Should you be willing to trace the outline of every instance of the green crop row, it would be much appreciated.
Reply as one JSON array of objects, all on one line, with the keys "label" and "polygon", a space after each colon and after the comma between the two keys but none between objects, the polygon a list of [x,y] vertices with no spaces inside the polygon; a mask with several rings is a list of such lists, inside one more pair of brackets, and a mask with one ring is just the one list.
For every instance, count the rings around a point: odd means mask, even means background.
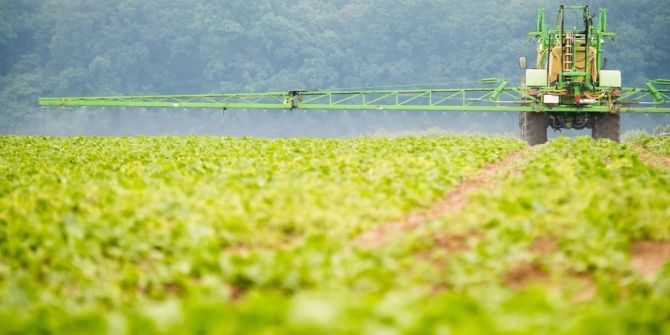
[{"label": "green crop row", "polygon": [[[524,159],[500,172],[509,178],[500,185],[490,185],[470,196],[466,207],[414,230],[399,230],[388,244],[378,249],[352,248],[350,243],[324,238],[278,251],[259,251],[227,259],[236,265],[239,278],[263,272],[267,281],[254,282],[255,287],[239,305],[188,303],[179,306],[185,321],[173,329],[184,331],[202,323],[209,331],[261,333],[342,334],[356,333],[553,334],[670,334],[670,301],[670,268],[667,264],[649,274],[635,265],[636,256],[633,251],[635,245],[651,245],[665,251],[670,244],[670,180],[667,173],[647,166],[628,148],[609,141],[561,138],[547,145],[532,148],[524,155]],[[219,322],[200,315],[235,315]],[[313,267],[300,267],[310,261]],[[302,284],[296,288],[291,285],[297,281]]]},{"label": "green crop row", "polygon": [[[464,179],[490,163],[498,161],[524,146],[520,141],[499,138],[465,137],[329,140],[298,139],[294,140],[235,139],[211,137],[60,138],[0,136],[0,244],[0,332],[99,332],[99,328],[120,327],[134,333],[169,331],[173,321],[182,319],[190,331],[189,318],[203,318],[231,330],[270,326],[294,294],[301,291],[358,288],[365,292],[386,292],[396,284],[392,277],[399,269],[392,257],[352,249],[350,239],[364,230],[402,217],[407,211],[428,206]],[[210,303],[216,305],[217,316],[198,312]],[[255,312],[264,316],[253,322]]]},{"label": "green crop row", "polygon": [[[547,145],[531,148],[528,161],[509,172],[510,176],[503,185],[485,189],[472,195],[467,206],[461,211],[443,217],[415,232],[414,237],[400,236],[394,242],[418,250],[430,264],[437,264],[435,282],[437,287],[448,287],[451,292],[461,292],[482,313],[470,320],[477,324],[478,333],[496,333],[653,334],[670,333],[670,263],[666,263],[670,255],[670,179],[667,173],[648,166],[641,161],[632,150],[609,141],[596,141],[586,138],[574,140],[560,138]],[[454,252],[448,243],[458,237],[466,241],[468,246]],[[656,269],[640,267],[641,262],[648,265],[656,263]],[[520,293],[510,295],[509,288]]]},{"label": "green crop row", "polygon": [[0,333],[106,333],[397,334],[497,334],[670,333],[670,266],[648,273],[635,266],[633,247],[640,243],[664,248],[670,239],[670,178],[667,172],[646,166],[630,148],[606,141],[558,139],[526,150],[514,164],[501,167],[494,182],[469,195],[466,206],[414,229],[397,229],[383,246],[371,249],[355,243],[359,233],[429,206],[462,179],[524,147],[522,143],[509,139],[466,137],[333,140],[270,140],[199,138],[68,139],[4,137],[0,143],[0,170],[7,178],[0,183],[0,297]]}]

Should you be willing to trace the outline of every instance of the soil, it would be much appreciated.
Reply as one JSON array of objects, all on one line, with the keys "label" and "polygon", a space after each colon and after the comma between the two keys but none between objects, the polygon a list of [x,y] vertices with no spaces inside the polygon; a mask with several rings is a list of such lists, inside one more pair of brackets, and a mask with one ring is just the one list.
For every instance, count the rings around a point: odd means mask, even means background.
[{"label": "soil", "polygon": [[665,262],[670,261],[670,241],[657,241],[646,240],[642,241],[636,241],[631,244],[631,266],[646,277],[650,277],[656,274],[663,266]]},{"label": "soil", "polygon": [[551,282],[549,272],[541,263],[537,262],[528,262],[520,263],[512,267],[506,274],[504,279],[507,286],[518,291],[525,289],[529,285],[534,283],[543,284],[548,284],[550,288],[557,290],[564,290],[570,282],[577,284],[577,291],[571,294],[570,301],[576,303],[590,300],[597,294],[597,287],[591,274],[587,273],[572,273],[558,282]]},{"label": "soil", "polygon": [[237,302],[241,300],[246,294],[246,290],[245,289],[235,285],[230,285],[230,298],[231,302]]},{"label": "soil", "polygon": [[571,298],[571,302],[576,303],[590,300],[596,295],[597,291],[597,286],[592,276],[586,273],[576,274],[572,277],[580,282],[581,286],[580,290],[575,293]]},{"label": "soil", "polygon": [[457,234],[445,233],[441,234],[436,237],[436,247],[442,250],[446,250],[450,254],[457,253],[468,249],[468,241],[472,239],[483,239],[483,234],[474,232],[467,234]]},{"label": "soil", "polygon": [[548,255],[554,253],[558,251],[558,247],[556,239],[551,237],[544,237],[536,239],[532,242],[529,250],[536,254],[543,255]]},{"label": "soil", "polygon": [[250,254],[251,250],[249,247],[241,245],[236,245],[232,246],[228,246],[223,249],[224,252],[227,253],[234,255],[244,256],[248,256]]},{"label": "soil", "polygon": [[512,267],[505,276],[505,283],[509,286],[515,289],[523,289],[529,284],[535,282],[545,282],[549,279],[549,275],[538,262],[523,262]]},{"label": "soil", "polygon": [[640,160],[649,166],[656,168],[666,169],[670,168],[670,157],[666,157],[652,152],[640,146],[634,146],[633,148],[637,153]]},{"label": "soil", "polygon": [[468,250],[470,246],[470,241],[480,240],[484,239],[484,234],[480,232],[475,231],[463,234],[458,234],[445,232],[440,234],[435,237],[435,245],[428,249],[417,252],[417,257],[430,262],[439,267],[443,267],[446,266],[445,259],[436,260],[433,256],[435,252],[445,252],[449,256]]}]

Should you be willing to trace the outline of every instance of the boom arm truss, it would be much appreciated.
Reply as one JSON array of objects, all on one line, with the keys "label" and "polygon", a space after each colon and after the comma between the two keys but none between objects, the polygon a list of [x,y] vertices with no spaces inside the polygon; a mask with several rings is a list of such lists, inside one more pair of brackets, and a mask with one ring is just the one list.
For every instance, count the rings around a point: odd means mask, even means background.
[{"label": "boom arm truss", "polygon": [[[417,89],[395,90],[367,90],[317,91],[297,90],[284,92],[185,95],[123,96],[40,98],[38,103],[43,106],[108,106],[182,108],[209,108],[276,109],[355,110],[405,110],[444,111],[549,112],[670,112],[670,80],[648,80],[646,88],[623,88],[618,91],[614,98],[602,103],[580,106],[543,104],[537,94],[531,95],[525,87],[509,87],[507,81],[493,78],[481,80],[482,87],[474,88]],[[667,87],[657,89],[656,84]]]}]

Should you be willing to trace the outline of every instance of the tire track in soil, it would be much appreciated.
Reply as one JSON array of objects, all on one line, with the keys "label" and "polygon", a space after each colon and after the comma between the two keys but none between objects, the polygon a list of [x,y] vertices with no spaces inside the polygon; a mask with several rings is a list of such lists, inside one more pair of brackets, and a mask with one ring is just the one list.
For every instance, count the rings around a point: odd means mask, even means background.
[{"label": "tire track in soil", "polygon": [[646,278],[650,278],[660,271],[666,262],[670,261],[670,241],[637,240],[631,244],[631,266]]},{"label": "tire track in soil", "polygon": [[[670,260],[670,241],[664,240],[638,240],[631,243],[630,257],[631,257],[630,263],[631,267],[637,271],[645,278],[650,278],[660,271],[664,264]],[[641,161],[650,167],[666,171],[670,171],[670,157],[655,153],[639,145],[632,145],[633,150],[638,156]]]},{"label": "tire track in soil", "polygon": [[517,291],[523,291],[529,286],[534,284],[547,285],[547,288],[559,292],[569,288],[570,292],[569,301],[575,303],[591,300],[597,293],[597,286],[592,273],[587,271],[583,272],[577,272],[568,269],[564,275],[558,278],[552,279],[551,271],[553,264],[544,261],[547,257],[551,257],[561,253],[558,243],[559,238],[552,236],[543,236],[533,240],[529,248],[530,253],[536,257],[530,261],[520,262],[509,267],[503,278],[505,285],[510,288]]},{"label": "tire track in soil", "polygon": [[469,178],[462,180],[455,189],[447,193],[445,197],[435,203],[427,210],[409,214],[401,221],[390,222],[373,228],[360,234],[354,239],[354,243],[358,246],[370,249],[380,247],[387,243],[390,236],[396,233],[414,229],[432,220],[436,219],[449,213],[453,213],[465,207],[469,195],[485,187],[499,182],[503,179],[512,176],[518,175],[521,171],[521,166],[515,167],[509,174],[505,174],[502,179],[497,176],[499,172],[507,168],[513,167],[515,163],[529,159],[530,146],[515,152],[501,161],[489,164],[478,171],[480,172]]},{"label": "tire track in soil", "polygon": [[642,162],[651,167],[654,168],[666,170],[670,170],[670,157],[669,157],[654,153],[641,146],[633,145],[633,150],[638,156]]}]

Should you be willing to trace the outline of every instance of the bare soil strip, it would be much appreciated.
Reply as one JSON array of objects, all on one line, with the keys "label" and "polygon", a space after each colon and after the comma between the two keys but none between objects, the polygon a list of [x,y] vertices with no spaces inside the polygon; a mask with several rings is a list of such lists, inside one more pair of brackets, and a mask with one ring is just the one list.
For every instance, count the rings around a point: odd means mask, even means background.
[{"label": "bare soil strip", "polygon": [[[670,241],[646,240],[632,241],[631,248],[631,257],[630,264],[632,268],[636,270],[646,278],[651,278],[661,270],[666,263],[670,261]],[[547,283],[549,280],[549,274],[541,264],[536,261],[530,262],[520,263],[510,268],[504,279],[506,284],[513,289],[521,290],[533,283]],[[578,290],[573,295],[571,301],[578,302],[590,300],[597,293],[597,287],[595,281],[590,273],[573,273],[568,277],[579,284]],[[557,242],[554,238],[547,237],[535,240],[531,245],[530,250],[540,256],[546,256],[558,252]],[[558,288],[562,285],[566,285],[566,282],[552,283]]]},{"label": "bare soil strip", "polygon": [[538,238],[533,241],[530,247],[530,251],[536,254],[544,256],[545,255],[549,255],[555,253],[559,251],[557,239],[549,236]]},{"label": "bare soil strip", "polygon": [[668,157],[654,153],[640,146],[635,145],[637,146],[633,146],[634,150],[638,155],[641,161],[648,165],[652,167],[666,170],[670,170],[670,157]]},{"label": "bare soil strip", "polygon": [[670,241],[659,241],[644,240],[633,242],[631,246],[631,266],[640,272],[644,277],[650,277],[656,274],[663,266],[665,262],[670,261]]},{"label": "bare soil strip", "polygon": [[551,277],[550,264],[541,262],[543,258],[560,252],[558,245],[558,238],[551,236],[546,236],[535,239],[531,244],[529,250],[539,258],[535,260],[527,262],[521,262],[510,267],[510,268],[503,278],[506,285],[514,290],[521,291],[534,284],[547,285],[547,287],[553,290],[562,291],[567,289],[570,295],[570,301],[576,303],[590,300],[597,294],[597,286],[595,280],[590,272],[576,272],[570,271],[564,276],[552,279]]},{"label": "bare soil strip", "polygon": [[[481,169],[479,173],[472,177],[464,180],[453,190],[446,195],[443,199],[437,202],[430,208],[424,211],[408,214],[403,220],[384,224],[362,233],[355,240],[355,244],[365,248],[375,248],[384,245],[392,234],[399,232],[413,229],[427,222],[438,218],[449,213],[455,212],[463,208],[467,203],[467,199],[470,194],[486,186],[493,184],[499,178],[498,173],[505,168],[513,167],[514,163],[523,159],[527,159],[528,147],[512,154],[502,161],[490,164]],[[508,175],[516,175],[521,172],[519,166]]]},{"label": "bare soil strip", "polygon": [[505,283],[511,288],[519,290],[524,288],[532,283],[539,282],[547,282],[549,279],[549,274],[539,262],[523,262],[513,266],[507,273],[504,278]]}]

